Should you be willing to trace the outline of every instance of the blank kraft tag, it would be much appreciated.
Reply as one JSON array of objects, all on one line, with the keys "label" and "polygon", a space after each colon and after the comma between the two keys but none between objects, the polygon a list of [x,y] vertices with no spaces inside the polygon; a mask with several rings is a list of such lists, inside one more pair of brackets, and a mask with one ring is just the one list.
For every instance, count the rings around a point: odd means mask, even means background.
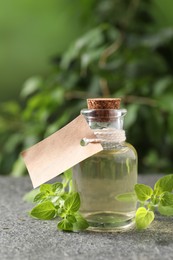
[{"label": "blank kraft tag", "polygon": [[59,175],[76,164],[93,155],[103,150],[101,144],[97,143],[91,143],[86,146],[81,146],[80,143],[81,139],[85,137],[88,138],[96,138],[93,132],[90,128],[82,114],[72,121],[67,125],[47,138],[28,149],[22,152],[22,156],[28,170],[34,188],[35,188],[44,183]]}]

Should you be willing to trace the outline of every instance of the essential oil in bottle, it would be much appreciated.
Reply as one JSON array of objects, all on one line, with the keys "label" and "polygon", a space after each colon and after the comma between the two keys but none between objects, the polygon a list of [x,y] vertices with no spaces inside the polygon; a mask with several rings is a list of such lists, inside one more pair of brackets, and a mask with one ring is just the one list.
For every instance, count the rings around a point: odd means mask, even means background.
[{"label": "essential oil in bottle", "polygon": [[88,99],[88,109],[83,109],[81,112],[86,119],[89,125],[94,132],[98,140],[103,145],[103,151],[100,152],[79,163],[73,167],[73,182],[74,190],[80,193],[81,203],[80,212],[88,222],[90,226],[89,229],[95,231],[122,231],[130,229],[134,226],[134,218],[136,210],[136,199],[133,195],[134,191],[134,186],[137,182],[137,154],[133,146],[126,142],[125,132],[123,129],[123,123],[124,117],[127,111],[124,109],[119,109],[120,99]]}]

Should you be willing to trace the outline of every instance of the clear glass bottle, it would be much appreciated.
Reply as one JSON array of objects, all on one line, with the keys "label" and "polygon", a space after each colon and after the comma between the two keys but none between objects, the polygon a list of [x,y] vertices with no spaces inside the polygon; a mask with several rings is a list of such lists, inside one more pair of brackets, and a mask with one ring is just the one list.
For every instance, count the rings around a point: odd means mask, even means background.
[{"label": "clear glass bottle", "polygon": [[[134,227],[134,219],[136,208],[136,200],[133,194],[134,190],[134,186],[137,182],[137,154],[133,146],[125,142],[125,132],[123,129],[123,123],[124,117],[127,111],[124,109],[85,109],[80,112],[86,119],[91,129],[93,129],[98,141],[103,145],[103,151],[96,154],[81,162],[73,167],[73,186],[75,191],[79,192],[81,200],[81,205],[80,212],[90,224],[89,229],[95,231],[122,231]],[[88,140],[88,142],[94,142],[94,140]]]}]

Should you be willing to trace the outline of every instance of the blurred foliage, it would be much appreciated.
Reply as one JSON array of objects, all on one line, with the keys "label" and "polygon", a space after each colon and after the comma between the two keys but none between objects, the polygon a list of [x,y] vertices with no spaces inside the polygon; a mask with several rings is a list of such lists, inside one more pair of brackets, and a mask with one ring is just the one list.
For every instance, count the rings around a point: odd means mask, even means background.
[{"label": "blurred foliage", "polygon": [[39,0],[5,0],[7,1],[0,0],[0,70],[1,74],[0,81],[0,101],[8,100],[14,97],[18,99],[19,88],[21,91],[21,86],[26,79],[34,74],[40,74],[45,76],[51,68],[49,58],[67,49],[70,42],[74,41],[74,39],[86,31],[92,21],[92,20],[88,13],[90,9],[89,2],[93,0],[88,0],[86,5],[84,0],[51,0],[47,1]]},{"label": "blurred foliage", "polygon": [[173,96],[172,92],[173,78],[172,74],[173,58],[173,28],[157,29],[151,12],[152,0],[102,0],[93,2],[91,8],[91,14],[94,18],[93,26],[88,32],[73,43],[67,51],[53,60],[52,73],[45,79],[38,77],[34,77],[27,80],[21,93],[22,102],[21,106],[13,102],[3,103],[0,108],[0,139],[1,147],[0,154],[1,174],[5,174],[22,175],[25,170],[22,160],[17,157],[20,151],[34,144],[62,127],[79,114],[80,109],[86,106],[86,97],[122,97],[123,101],[122,105],[129,110],[125,120],[125,127],[127,134],[127,140],[136,147],[139,157],[139,172],[168,172],[172,170],[173,142]]}]

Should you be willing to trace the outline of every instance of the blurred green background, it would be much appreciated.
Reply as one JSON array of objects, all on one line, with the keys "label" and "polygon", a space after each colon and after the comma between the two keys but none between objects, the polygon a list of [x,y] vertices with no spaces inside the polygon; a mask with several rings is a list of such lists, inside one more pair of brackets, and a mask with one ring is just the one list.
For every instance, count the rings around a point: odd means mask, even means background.
[{"label": "blurred green background", "polygon": [[0,0],[0,72],[1,70],[0,85],[1,91],[0,100],[6,100],[13,97],[17,98],[20,90],[25,79],[35,74],[47,75],[49,73],[50,65],[50,61],[52,57],[68,48],[70,42],[72,41],[89,27],[90,19],[88,13],[89,5],[84,3],[84,1],[76,0],[71,1],[67,0],[52,0],[46,1],[36,0],[38,1],[30,0],[8,0],[4,1]]},{"label": "blurred green background", "polygon": [[52,0],[48,1],[18,0],[0,0],[0,174],[19,176],[27,172],[18,153],[24,149],[32,145],[62,127],[79,114],[80,109],[86,106],[85,99],[89,97],[122,97],[122,105],[128,109],[125,126],[129,142],[135,146],[139,155],[139,171],[143,173],[158,172],[167,173],[172,171],[173,141],[173,78],[172,74],[173,62],[173,19],[172,14],[173,2],[169,0],[76,0]]}]

